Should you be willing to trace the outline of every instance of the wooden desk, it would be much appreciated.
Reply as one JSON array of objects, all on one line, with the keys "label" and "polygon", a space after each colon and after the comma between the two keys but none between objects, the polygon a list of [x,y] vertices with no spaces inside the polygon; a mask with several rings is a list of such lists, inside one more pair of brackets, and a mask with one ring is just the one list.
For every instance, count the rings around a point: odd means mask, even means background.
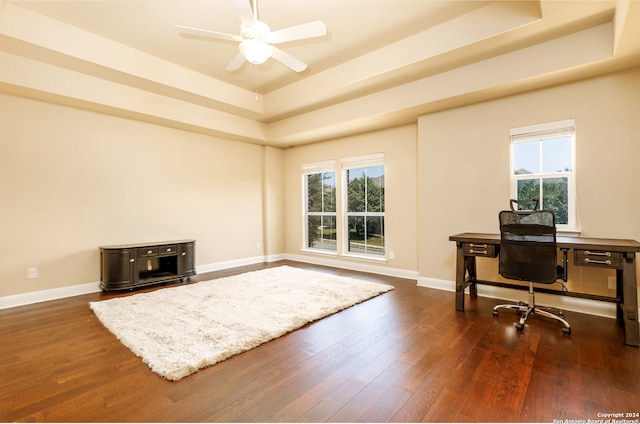
[{"label": "wooden desk", "polygon": [[[612,302],[617,303],[617,318],[624,328],[626,345],[640,346],[640,332],[638,322],[638,309],[635,253],[640,251],[640,243],[634,240],[622,239],[607,239],[557,236],[557,248],[573,250],[573,265],[616,269],[616,298],[571,292],[564,292],[542,288],[536,288],[537,292],[551,293],[560,295]],[[469,286],[471,297],[477,297],[477,283],[517,289],[528,289],[520,285],[477,280],[475,257],[498,257],[500,249],[500,234],[464,233],[450,236],[448,240],[456,242],[456,310],[464,311],[464,289]]]}]

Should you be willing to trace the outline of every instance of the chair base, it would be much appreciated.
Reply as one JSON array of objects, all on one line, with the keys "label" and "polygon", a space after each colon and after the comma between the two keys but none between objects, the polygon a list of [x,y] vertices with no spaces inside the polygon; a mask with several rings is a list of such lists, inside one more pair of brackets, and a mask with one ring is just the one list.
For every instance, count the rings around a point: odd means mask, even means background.
[{"label": "chair base", "polygon": [[[533,314],[537,314],[546,317],[560,321],[564,326],[562,330],[566,334],[571,334],[571,328],[569,323],[564,319],[564,315],[562,311],[554,308],[539,307],[535,306],[535,295],[533,291],[533,285],[530,283],[529,292],[529,304],[522,303],[516,304],[504,304],[498,305],[493,308],[493,315],[496,316],[499,314],[499,309],[504,308],[510,309],[522,312],[519,322],[515,324],[517,329],[522,331],[524,329],[524,325],[529,316]],[[558,311],[555,313],[551,312],[553,311]]]}]

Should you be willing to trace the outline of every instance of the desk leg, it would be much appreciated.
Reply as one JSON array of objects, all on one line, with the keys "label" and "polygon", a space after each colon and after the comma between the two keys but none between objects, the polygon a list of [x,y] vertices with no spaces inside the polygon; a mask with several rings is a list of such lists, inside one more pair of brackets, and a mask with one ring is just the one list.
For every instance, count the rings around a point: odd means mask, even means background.
[{"label": "desk leg", "polygon": [[470,291],[470,298],[477,298],[477,289],[476,280],[477,276],[476,269],[476,256],[470,256],[465,258],[466,262],[466,267],[468,274],[468,283]]},{"label": "desk leg", "polygon": [[466,263],[462,243],[457,243],[456,258],[456,296],[455,300],[456,306],[456,310],[460,311],[464,311],[464,291],[465,285]]},{"label": "desk leg", "polygon": [[[470,285],[470,294],[472,298],[477,298],[477,290],[475,281],[476,279],[476,265],[475,256],[464,256],[464,251],[461,244],[458,243],[456,261],[456,310],[460,311],[464,311],[464,292],[467,285]],[[468,272],[468,280],[466,279]]]},{"label": "desk leg", "polygon": [[622,320],[624,325],[625,337],[625,343],[634,346],[640,346],[640,332],[638,320],[637,282],[636,275],[635,256],[635,252],[624,253],[622,276],[622,302],[620,306],[622,309]]}]

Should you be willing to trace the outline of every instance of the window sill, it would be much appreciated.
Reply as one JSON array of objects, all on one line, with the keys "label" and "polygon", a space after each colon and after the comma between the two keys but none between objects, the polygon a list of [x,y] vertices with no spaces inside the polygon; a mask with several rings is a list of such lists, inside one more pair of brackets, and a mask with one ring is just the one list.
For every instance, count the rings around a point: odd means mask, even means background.
[{"label": "window sill", "polygon": [[323,256],[338,257],[349,259],[354,259],[366,261],[386,263],[388,262],[388,258],[385,256],[361,255],[348,253],[343,254],[339,254],[334,251],[330,251],[315,249],[304,248],[299,251],[306,254],[314,254]]},{"label": "window sill", "polygon": [[557,229],[557,235],[560,236],[573,237],[577,237],[581,234],[581,230],[579,229]]},{"label": "window sill", "polygon": [[316,249],[303,248],[301,251],[303,253],[312,254],[316,254],[325,256],[329,256],[338,257],[338,255],[336,251],[332,251]]},{"label": "window sill", "polygon": [[386,256],[361,255],[360,255],[350,253],[346,253],[339,256],[351,259],[356,259],[369,261],[376,262],[382,262],[386,263],[388,261],[386,257]]}]

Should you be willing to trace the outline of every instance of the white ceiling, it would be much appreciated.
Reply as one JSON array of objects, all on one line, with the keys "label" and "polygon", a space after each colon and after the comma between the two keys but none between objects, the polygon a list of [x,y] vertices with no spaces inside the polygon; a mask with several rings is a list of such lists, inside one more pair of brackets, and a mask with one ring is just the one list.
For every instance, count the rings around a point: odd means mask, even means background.
[{"label": "white ceiling", "polygon": [[[309,65],[300,75],[271,59],[262,65],[245,64],[236,72],[225,71],[225,66],[237,53],[236,43],[179,35],[172,26],[176,24],[238,34],[241,26],[231,0],[85,0],[14,1],[0,0],[0,52],[4,54],[5,71],[0,70],[0,91],[37,98],[229,138],[282,147],[412,122],[424,113],[640,65],[640,2],[636,0],[600,1],[521,1],[339,0],[258,0],[258,16],[274,30],[321,19],[329,29],[326,37],[280,44],[282,49]],[[44,82],[36,78],[41,71],[86,84],[91,88],[82,92],[50,77]],[[159,108],[160,102],[184,106],[185,116]],[[144,105],[133,93],[157,96],[158,103]],[[123,93],[117,100],[98,92],[119,92]]]}]

